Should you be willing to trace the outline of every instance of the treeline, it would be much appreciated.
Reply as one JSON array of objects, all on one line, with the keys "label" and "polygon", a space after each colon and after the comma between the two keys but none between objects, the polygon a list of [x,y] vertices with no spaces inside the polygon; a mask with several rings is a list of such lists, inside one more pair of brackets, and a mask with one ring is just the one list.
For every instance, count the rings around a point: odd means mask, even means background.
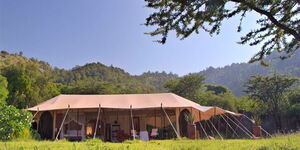
[{"label": "treeline", "polygon": [[31,58],[22,57],[22,53],[14,54],[10,54],[5,51],[0,51],[0,89],[6,92],[1,92],[0,97],[1,103],[5,103],[16,106],[18,108],[24,108],[33,106],[43,101],[53,97],[59,94],[116,94],[165,92],[168,91],[164,88],[164,84],[167,80],[179,77],[175,74],[162,72],[147,72],[137,76],[133,76],[121,69],[113,66],[106,66],[100,63],[90,63],[83,66],[77,66],[70,70],[67,70],[51,67],[48,63]]},{"label": "treeline", "polygon": [[246,95],[242,97],[236,97],[227,87],[220,85],[205,84],[205,77],[200,75],[190,74],[183,77],[167,81],[166,86],[170,92],[172,92],[205,106],[217,106],[224,109],[245,114],[253,120],[256,125],[263,125],[263,127],[268,129],[269,132],[289,132],[295,130],[299,130],[300,126],[300,87],[298,86],[298,78],[285,75],[276,74],[266,75],[268,76],[258,75],[252,76],[247,80],[245,82],[244,87]]},{"label": "treeline", "polygon": [[295,52],[295,56],[292,57],[283,61],[279,58],[279,54],[275,52],[268,56],[265,60],[268,66],[267,67],[262,65],[258,62],[249,64],[250,63],[234,63],[230,65],[223,67],[216,67],[218,68],[211,67],[194,74],[200,75],[204,75],[206,78],[205,82],[212,84],[216,84],[223,85],[229,88],[234,94],[238,96],[242,96],[246,94],[244,91],[245,89],[244,85],[249,78],[253,75],[269,75],[274,73],[283,74],[287,74],[293,76],[300,77],[300,50]]}]

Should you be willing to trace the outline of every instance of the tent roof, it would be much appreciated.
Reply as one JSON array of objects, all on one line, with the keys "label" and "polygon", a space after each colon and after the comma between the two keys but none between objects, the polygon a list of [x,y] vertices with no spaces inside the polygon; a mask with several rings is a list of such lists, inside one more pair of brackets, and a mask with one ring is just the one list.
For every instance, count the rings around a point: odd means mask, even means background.
[{"label": "tent roof", "polygon": [[62,109],[67,109],[69,104],[71,108],[98,108],[100,103],[102,108],[126,109],[130,109],[131,104],[133,109],[150,108],[156,108],[161,107],[161,103],[165,107],[195,107],[193,108],[202,107],[196,103],[184,98],[172,93],[158,93],[156,94],[126,94],[104,95],[59,95],[42,103],[27,110],[36,111],[38,107],[40,111],[57,110]]},{"label": "tent roof", "polygon": [[[130,109],[131,104],[133,109],[157,108],[161,108],[161,103],[164,108],[184,108],[191,107],[196,109],[202,112],[211,111],[214,107],[202,106],[196,103],[184,98],[172,93],[157,93],[155,94],[126,94],[104,95],[59,95],[40,104],[28,109],[30,111],[37,111],[37,110],[41,111],[60,110],[67,109],[69,104],[71,109],[95,108],[99,108],[99,105],[101,105],[101,108],[124,109]],[[219,113],[229,113],[234,114],[234,113],[224,110],[220,108],[216,108]]]}]

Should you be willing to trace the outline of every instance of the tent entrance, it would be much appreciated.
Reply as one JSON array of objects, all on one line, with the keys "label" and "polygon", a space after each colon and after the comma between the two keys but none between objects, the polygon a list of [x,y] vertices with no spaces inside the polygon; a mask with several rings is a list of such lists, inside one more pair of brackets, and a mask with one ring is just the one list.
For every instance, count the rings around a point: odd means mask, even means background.
[{"label": "tent entrance", "polygon": [[179,117],[179,121],[180,135],[183,137],[187,137],[188,135],[188,123],[186,119],[186,116],[190,114],[190,112],[186,109],[185,109],[181,111]]},{"label": "tent entrance", "polygon": [[39,128],[38,133],[40,134],[41,138],[41,139],[45,139],[48,140],[52,139],[52,135],[53,125],[53,118],[50,112],[48,111],[44,112],[43,112],[40,118],[39,124]]}]

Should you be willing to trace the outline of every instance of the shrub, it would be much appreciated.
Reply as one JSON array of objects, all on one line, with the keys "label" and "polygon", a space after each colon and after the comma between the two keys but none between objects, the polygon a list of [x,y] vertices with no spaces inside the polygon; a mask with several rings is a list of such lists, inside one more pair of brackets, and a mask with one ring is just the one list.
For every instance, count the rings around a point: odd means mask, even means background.
[{"label": "shrub", "polygon": [[[21,131],[20,132],[16,138],[17,138],[16,140],[22,141],[31,140],[41,140],[40,134],[35,130],[28,128],[26,128]],[[13,140],[15,141],[15,139]]]},{"label": "shrub", "polygon": [[41,137],[39,133],[35,130],[31,129],[31,138],[35,140],[41,140]]},{"label": "shrub", "polygon": [[16,108],[14,106],[0,105],[0,140],[9,140],[15,138],[16,138],[25,130],[30,128],[31,123],[32,119],[32,114],[25,110],[20,110],[20,111]]}]

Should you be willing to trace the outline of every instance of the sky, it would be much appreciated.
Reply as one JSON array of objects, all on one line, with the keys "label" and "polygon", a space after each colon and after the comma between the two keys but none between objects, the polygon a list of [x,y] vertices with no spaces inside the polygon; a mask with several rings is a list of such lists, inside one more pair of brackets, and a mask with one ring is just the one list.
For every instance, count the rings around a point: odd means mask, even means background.
[{"label": "sky", "polygon": [[[33,57],[47,62],[54,67],[70,69],[78,65],[82,65],[93,62],[100,62],[106,65],[112,65],[123,69],[131,74],[137,75],[149,71],[164,71],[184,75],[193,72],[198,72],[210,66],[216,67],[220,67],[234,63],[247,62],[259,49],[259,47],[251,47],[247,45],[240,45],[236,43],[243,34],[235,32],[239,23],[239,18],[234,18],[223,23],[220,34],[216,36],[211,36],[203,31],[198,34],[194,34],[184,40],[180,40],[172,33],[169,37],[166,44],[163,45],[153,42],[161,37],[152,37],[143,33],[152,31],[154,29],[144,26],[145,20],[153,10],[144,7],[146,3],[142,0],[111,0],[107,1],[91,0],[0,0],[0,50],[5,50],[11,53],[23,52],[24,56],[29,57]],[[243,23],[243,29],[244,33],[256,26],[255,20],[257,16],[249,14]]]}]

